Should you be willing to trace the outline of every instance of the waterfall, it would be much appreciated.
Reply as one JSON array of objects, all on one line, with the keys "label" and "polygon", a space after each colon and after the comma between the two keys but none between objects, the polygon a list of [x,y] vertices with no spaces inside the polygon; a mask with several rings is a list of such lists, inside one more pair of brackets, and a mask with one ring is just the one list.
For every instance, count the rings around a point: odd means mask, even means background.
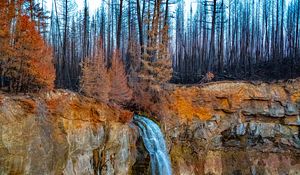
[{"label": "waterfall", "polygon": [[172,173],[170,160],[166,147],[165,141],[162,133],[159,127],[156,123],[149,119],[141,116],[136,115],[134,116],[134,120],[133,122],[138,126],[140,134],[143,140],[145,147],[147,150],[150,156],[151,164],[151,174],[154,175],[171,175]]}]

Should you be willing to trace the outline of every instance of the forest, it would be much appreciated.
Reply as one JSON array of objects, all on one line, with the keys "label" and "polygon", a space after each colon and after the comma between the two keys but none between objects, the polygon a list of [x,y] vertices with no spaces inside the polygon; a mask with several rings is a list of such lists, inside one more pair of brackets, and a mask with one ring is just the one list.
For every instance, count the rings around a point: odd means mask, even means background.
[{"label": "forest", "polygon": [[299,34],[300,0],[196,0],[192,1],[176,0],[105,0],[98,2],[99,8],[94,11],[90,10],[91,2],[84,0],[82,10],[74,0],[0,0],[0,68],[1,76],[0,83],[3,90],[11,92],[22,92],[39,91],[45,89],[62,88],[82,92],[91,96],[96,96],[105,101],[112,99],[118,101],[128,100],[132,95],[132,89],[138,88],[144,82],[168,82],[186,84],[222,80],[270,80],[294,78],[300,75],[299,45],[300,39]]}]

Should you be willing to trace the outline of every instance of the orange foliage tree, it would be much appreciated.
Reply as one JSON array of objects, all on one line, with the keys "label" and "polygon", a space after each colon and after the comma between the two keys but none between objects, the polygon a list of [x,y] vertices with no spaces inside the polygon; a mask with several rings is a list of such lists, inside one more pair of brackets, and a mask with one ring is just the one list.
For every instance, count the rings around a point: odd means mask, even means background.
[{"label": "orange foliage tree", "polygon": [[122,105],[131,100],[132,96],[132,90],[129,88],[128,83],[127,76],[122,59],[120,56],[120,55],[119,51],[115,51],[113,54],[112,60],[112,64],[110,72],[111,82],[111,90],[109,94],[111,100],[110,101],[117,104]]},{"label": "orange foliage tree", "polygon": [[34,23],[29,21],[29,18],[26,16],[21,16],[19,25],[20,34],[17,39],[16,46],[15,44],[15,49],[18,50],[17,55],[20,67],[19,71],[20,77],[18,81],[20,86],[19,87],[23,86],[32,89],[36,88],[41,89],[51,89],[54,87],[55,73],[54,67],[52,61],[53,56],[52,55],[52,51],[50,47],[48,47],[40,35],[35,29]]},{"label": "orange foliage tree", "polygon": [[109,70],[105,65],[105,55],[102,47],[98,47],[99,50],[95,57],[91,59],[86,59],[83,63],[81,82],[81,91],[86,95],[110,104],[117,105],[121,106],[124,105],[131,100],[132,96],[132,92],[128,85],[127,75],[122,60],[118,51],[115,51],[112,57],[112,65]]},{"label": "orange foliage tree", "polygon": [[[0,61],[1,83],[1,88],[11,91],[20,92],[37,91],[42,89],[45,90],[49,90],[54,87],[55,73],[54,67],[52,61],[52,52],[50,46],[49,48],[35,28],[35,22],[30,21],[29,17],[21,14],[7,13],[11,11],[17,10],[10,7],[10,4],[0,3],[0,12],[1,16],[8,14],[15,14],[10,16],[2,18],[0,21],[1,26],[0,33]],[[12,23],[13,19],[15,20],[15,24]]]},{"label": "orange foliage tree", "polygon": [[6,65],[7,64],[11,61],[10,57],[13,56],[13,49],[10,44],[11,37],[10,36],[10,27],[11,19],[12,19],[14,15],[12,6],[13,8],[12,4],[8,4],[8,2],[2,1],[0,1],[0,17],[1,15],[0,22],[0,60],[1,80],[1,87],[5,86],[4,85],[4,75],[6,74],[7,70],[5,69]]},{"label": "orange foliage tree", "polygon": [[95,57],[91,59],[86,59],[83,63],[81,82],[81,90],[85,95],[96,98],[97,99],[104,102],[108,102],[109,100],[108,94],[110,90],[110,81],[108,71],[105,65],[105,60],[104,53],[102,48],[100,48]]}]

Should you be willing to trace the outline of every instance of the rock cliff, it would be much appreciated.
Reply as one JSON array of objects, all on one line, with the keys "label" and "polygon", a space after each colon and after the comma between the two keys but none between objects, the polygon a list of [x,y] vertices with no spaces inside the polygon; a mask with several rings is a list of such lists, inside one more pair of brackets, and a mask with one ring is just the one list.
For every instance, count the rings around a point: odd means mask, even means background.
[{"label": "rock cliff", "polygon": [[126,123],[122,123],[122,118],[133,115],[130,113],[114,109],[90,99],[65,91],[57,91],[41,95],[29,96],[15,96],[1,95],[0,120],[0,174],[67,174],[71,175],[78,174],[129,174],[132,166],[135,161],[135,145],[133,144],[137,138],[137,132]]},{"label": "rock cliff", "polygon": [[157,90],[156,94],[163,92],[156,104],[150,104],[149,107],[158,114],[161,125],[164,130],[168,142],[173,168],[174,174],[291,174],[300,174],[300,136],[299,132],[300,120],[299,114],[300,104],[300,80],[270,84],[264,83],[234,82],[219,82],[207,84],[200,86],[187,87],[169,85]]},{"label": "rock cliff", "polygon": [[[160,86],[150,86],[141,94],[136,97],[137,104],[151,115],[151,117],[159,123],[165,135],[174,173],[179,175],[194,174],[300,174],[300,140],[299,136],[300,118],[300,80],[293,81],[269,84],[265,83],[233,82],[221,82],[189,87],[168,84]],[[116,109],[71,92],[59,90],[58,91],[24,96],[0,95],[0,174],[143,174],[147,174],[149,163],[149,156],[144,148],[136,128],[130,123],[132,112]]]}]

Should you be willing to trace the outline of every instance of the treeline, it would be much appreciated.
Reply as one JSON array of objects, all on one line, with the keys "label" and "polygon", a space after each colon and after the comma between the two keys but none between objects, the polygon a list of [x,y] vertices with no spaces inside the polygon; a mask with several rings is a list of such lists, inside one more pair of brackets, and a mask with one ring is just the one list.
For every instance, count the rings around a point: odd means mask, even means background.
[{"label": "treeline", "polygon": [[[131,0],[127,1],[121,0],[117,0],[99,1],[101,4],[98,10],[92,14],[89,11],[89,5],[87,0],[84,1],[84,9],[78,13],[74,0],[64,0],[66,1],[53,0],[52,6],[50,31],[49,40],[54,50],[56,73],[56,85],[60,88],[66,88],[76,90],[80,89],[80,78],[82,75],[82,63],[87,61],[96,57],[99,50],[104,54],[103,64],[109,69],[112,65],[113,52],[118,52],[125,66],[127,74],[142,75],[141,70],[162,79],[168,75],[161,75],[159,69],[167,63],[170,70],[171,64],[169,50],[169,10],[169,0]],[[131,76],[131,80],[136,79]],[[98,41],[101,41],[100,46]]]},{"label": "treeline", "polygon": [[[279,78],[282,71],[285,77],[290,78],[295,74],[299,74],[297,67],[299,64],[299,29],[300,7],[300,0],[293,0],[289,1],[283,0],[248,0],[244,1],[234,0],[198,0],[194,4],[195,8],[188,9],[188,12],[184,11],[185,1],[180,1],[176,11],[176,41],[175,56],[173,61],[174,69],[175,81],[192,81],[197,82],[202,76],[208,72],[212,72],[219,75],[228,76],[227,78],[243,77],[248,78],[258,75],[260,71],[263,72],[261,76],[272,76],[269,72],[274,71],[273,77]],[[187,13],[189,13],[187,20],[182,17]]]},{"label": "treeline", "polygon": [[[119,1],[103,2],[96,14],[90,15],[87,0],[83,11],[78,11],[77,6],[74,0],[61,1],[57,0],[52,0],[52,9],[49,13],[44,7],[44,1],[39,2],[34,0],[14,0],[5,2],[1,1],[0,8],[1,20],[0,37],[1,89],[11,92],[29,92],[53,89],[52,87],[69,89],[81,92],[87,95],[112,104],[122,105],[132,99],[132,87],[138,83],[140,78],[151,80],[167,81],[170,77],[171,63],[169,55],[169,35],[168,31],[169,17],[169,2],[165,4],[161,1],[145,1],[141,4],[131,1]],[[131,89],[128,85],[128,77],[130,79]]]},{"label": "treeline", "polygon": [[[169,69],[172,60],[173,74],[172,82],[179,82],[183,83],[198,82],[210,73],[215,74],[216,79],[249,79],[253,77],[274,78],[292,78],[300,75],[298,67],[300,66],[299,55],[299,36],[300,0],[293,0],[289,1],[283,0],[249,0],[245,1],[233,0],[201,0],[193,1],[190,9],[186,9],[185,0],[176,1],[166,0],[132,0],[102,1],[99,9],[94,14],[89,13],[88,1],[84,1],[85,7],[80,13],[76,13],[74,1],[70,0],[64,1],[54,0],[51,15],[51,42],[55,51],[57,78],[56,86],[78,90],[81,73],[81,68],[80,64],[85,58],[94,56],[97,49],[97,40],[101,37],[103,51],[105,55],[105,64],[110,68],[112,55],[115,49],[118,49],[125,65],[127,73],[143,71],[149,79],[169,80],[170,76],[161,75],[163,68]],[[166,75],[171,72],[167,71]]]},{"label": "treeline", "polygon": [[[127,86],[119,92],[113,89],[127,83],[127,78],[131,88],[136,92],[146,88],[149,83],[170,81],[172,75],[173,82],[184,83],[199,82],[201,79],[207,81],[221,76],[234,79],[239,77],[248,78],[261,74],[265,76],[273,75],[280,78],[279,73],[283,71],[286,79],[300,74],[299,46],[300,0],[292,0],[288,2],[284,0],[249,0],[245,1],[233,0],[201,0],[193,1],[190,9],[186,9],[185,0],[113,0],[99,1],[100,6],[96,12],[90,13],[88,0],[84,0],[84,8],[79,10],[74,0],[51,0],[51,11],[47,11],[44,0],[13,0],[0,2],[0,56],[1,88],[10,91],[22,91],[57,88],[64,88],[83,92],[88,95],[93,96],[104,94],[104,101],[112,101],[112,94],[123,93],[123,100],[128,101],[132,95]],[[96,89],[103,86],[103,91]]]}]

